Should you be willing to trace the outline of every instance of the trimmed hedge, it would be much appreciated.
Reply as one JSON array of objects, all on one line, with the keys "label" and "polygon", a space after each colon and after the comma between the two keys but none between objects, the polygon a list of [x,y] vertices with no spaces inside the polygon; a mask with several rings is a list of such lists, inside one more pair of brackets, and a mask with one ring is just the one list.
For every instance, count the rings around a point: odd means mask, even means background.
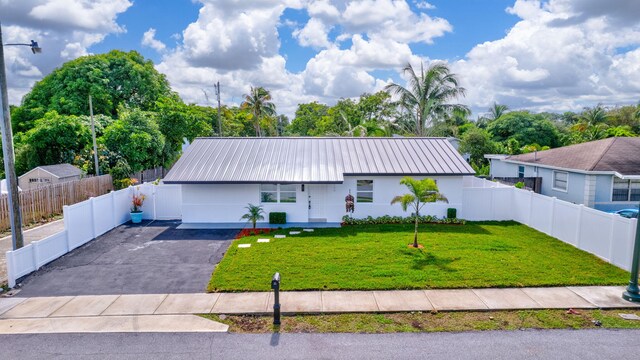
[{"label": "trimmed hedge", "polygon": [[269,215],[269,223],[272,224],[285,224],[286,222],[286,213],[284,212],[270,212]]},{"label": "trimmed hedge", "polygon": [[447,211],[447,218],[449,219],[453,219],[457,217],[457,209],[455,208],[448,208]]},{"label": "trimmed hedge", "polygon": [[[387,215],[375,218],[370,216],[366,218],[357,219],[347,215],[342,218],[342,225],[362,225],[385,224],[412,224],[416,221],[414,216],[407,217],[395,216],[389,216]],[[426,215],[428,216],[419,216],[419,223],[424,224],[458,224],[462,225],[466,223],[466,221],[462,219],[452,218],[443,218],[441,219],[435,216]]]}]

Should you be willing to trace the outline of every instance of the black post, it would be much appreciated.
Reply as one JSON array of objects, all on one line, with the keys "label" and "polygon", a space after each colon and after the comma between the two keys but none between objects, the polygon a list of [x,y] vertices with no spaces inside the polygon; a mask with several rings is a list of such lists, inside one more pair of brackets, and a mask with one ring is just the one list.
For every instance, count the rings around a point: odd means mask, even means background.
[{"label": "black post", "polygon": [[274,291],[274,317],[273,324],[275,325],[279,325],[281,324],[280,317],[280,304],[279,300],[280,280],[280,275],[277,271],[272,278],[271,287]]},{"label": "black post", "polygon": [[640,217],[637,221],[636,231],[631,270],[631,275],[630,279],[629,284],[622,296],[626,300],[632,302],[640,302],[640,290],[638,286],[638,280],[640,264]]}]

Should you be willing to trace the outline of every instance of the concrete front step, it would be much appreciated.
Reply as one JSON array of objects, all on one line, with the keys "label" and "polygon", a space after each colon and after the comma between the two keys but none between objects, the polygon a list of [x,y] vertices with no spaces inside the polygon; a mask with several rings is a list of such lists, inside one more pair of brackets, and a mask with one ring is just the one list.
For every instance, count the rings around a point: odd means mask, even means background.
[{"label": "concrete front step", "polygon": [[[280,299],[282,313],[398,312],[407,311],[432,311],[497,310],[566,308],[640,308],[640,304],[632,303],[620,299],[625,287],[604,286],[598,287],[511,288],[501,289],[412,290],[386,291],[318,291],[282,292]],[[175,294],[107,295],[95,296],[20,298],[0,298],[0,319],[50,318],[67,317],[112,316],[216,313],[221,314],[264,314],[272,312],[274,297],[272,292],[255,292],[251,293]]]}]

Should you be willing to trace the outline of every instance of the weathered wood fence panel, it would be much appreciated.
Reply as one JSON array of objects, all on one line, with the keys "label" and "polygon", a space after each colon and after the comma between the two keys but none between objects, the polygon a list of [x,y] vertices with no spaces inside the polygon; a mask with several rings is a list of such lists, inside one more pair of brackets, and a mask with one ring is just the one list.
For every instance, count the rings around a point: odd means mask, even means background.
[{"label": "weathered wood fence panel", "polygon": [[[27,224],[40,221],[53,216],[62,214],[64,205],[71,205],[83,201],[91,197],[96,197],[107,193],[113,189],[112,179],[110,175],[101,175],[103,176],[83,178],[79,180],[54,184],[20,192],[19,196],[23,223]],[[8,207],[8,195],[4,194],[0,196],[0,231],[8,230],[10,226]]]}]

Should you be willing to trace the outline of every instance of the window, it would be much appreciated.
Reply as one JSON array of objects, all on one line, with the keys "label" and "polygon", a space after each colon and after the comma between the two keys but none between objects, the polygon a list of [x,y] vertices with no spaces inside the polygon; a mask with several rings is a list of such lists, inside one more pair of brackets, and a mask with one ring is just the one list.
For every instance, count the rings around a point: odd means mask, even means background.
[{"label": "window", "polygon": [[523,166],[518,166],[518,178],[524,178],[525,174],[525,167]]},{"label": "window", "polygon": [[630,180],[622,179],[615,177],[613,182],[612,201],[640,201],[640,180]]},{"label": "window", "polygon": [[290,184],[260,184],[260,198],[262,203],[296,203],[296,185]]},{"label": "window", "polygon": [[557,190],[566,191],[567,191],[568,185],[568,173],[566,172],[554,171],[553,174],[553,189]]},{"label": "window", "polygon": [[281,203],[295,203],[296,201],[296,185],[290,184],[281,184],[280,186],[279,184],[280,190],[279,188],[280,192],[279,194]]},{"label": "window", "polygon": [[50,179],[46,178],[29,178],[29,183],[41,183],[50,182]]},{"label": "window", "polygon": [[357,192],[356,201],[359,203],[373,203],[373,180],[357,180]]}]

